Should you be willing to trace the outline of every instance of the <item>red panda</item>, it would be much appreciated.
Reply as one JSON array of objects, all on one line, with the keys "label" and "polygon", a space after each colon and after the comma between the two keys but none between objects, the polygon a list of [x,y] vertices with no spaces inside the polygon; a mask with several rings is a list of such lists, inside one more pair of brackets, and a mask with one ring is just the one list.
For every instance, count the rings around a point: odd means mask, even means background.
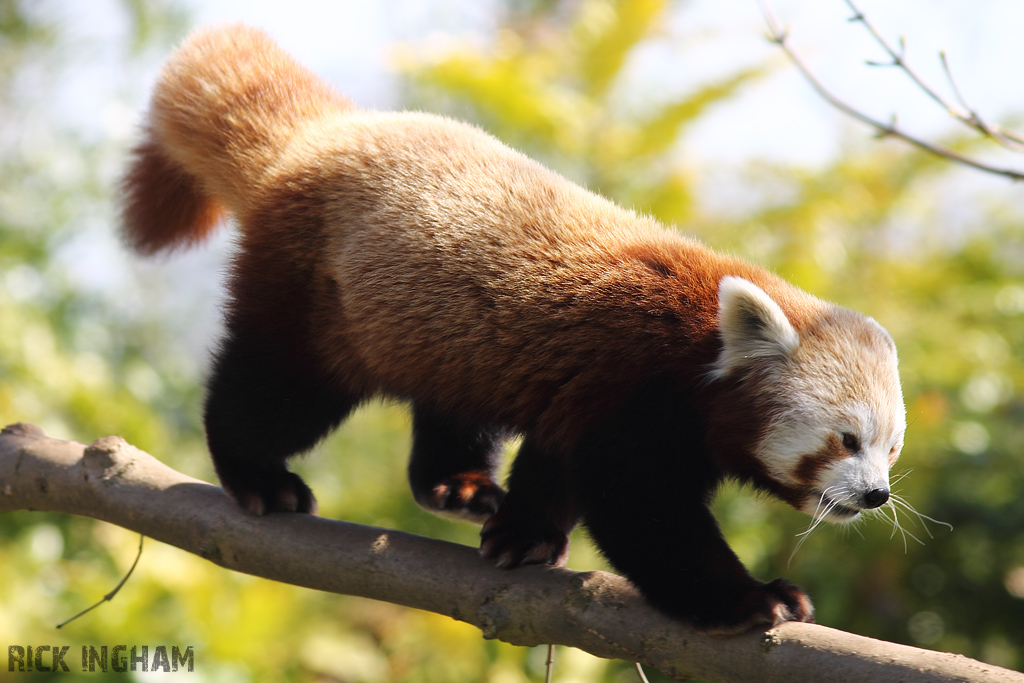
[{"label": "red panda", "polygon": [[[223,488],[249,512],[316,512],[312,490],[285,466],[288,458],[308,450],[371,396],[386,396],[411,402],[414,437],[408,475],[415,498],[425,508],[483,522],[481,554],[502,567],[565,563],[569,532],[581,522],[610,563],[634,582],[654,607],[708,631],[729,633],[788,620],[812,621],[812,601],[782,578],[766,584],[752,577],[727,545],[707,504],[723,478],[739,479],[817,517],[847,521],[888,501],[888,471],[902,447],[905,415],[893,340],[875,321],[805,293],[755,265],[718,253],[573,184],[471,125],[424,113],[363,112],[295,61],[259,30],[231,26],[198,31],[168,60],[155,86],[144,132],[124,178],[123,233],[128,245],[144,255],[199,243],[230,213],[241,235],[231,268],[224,338],[215,356],[203,411],[208,445]],[[513,433],[524,437],[504,489],[494,478],[503,440]]]}]

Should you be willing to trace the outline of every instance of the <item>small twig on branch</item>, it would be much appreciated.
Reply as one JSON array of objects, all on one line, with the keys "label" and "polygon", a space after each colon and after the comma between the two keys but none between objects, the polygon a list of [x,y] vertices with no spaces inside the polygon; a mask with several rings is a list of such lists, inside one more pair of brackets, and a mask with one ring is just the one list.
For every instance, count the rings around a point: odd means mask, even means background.
[{"label": "small twig on branch", "polygon": [[1002,126],[985,122],[975,110],[967,104],[952,74],[945,51],[940,51],[939,56],[948,81],[962,107],[968,111],[970,119],[968,124],[976,128],[984,134],[1009,150],[1019,152],[1024,151],[1024,134]]},{"label": "small twig on branch", "polygon": [[104,603],[112,600],[128,580],[134,571],[138,563],[141,558],[143,549],[144,535],[140,535],[138,551],[133,563],[125,575],[115,587],[100,600],[71,617],[57,624],[55,628],[58,629],[75,620]]},{"label": "small twig on branch", "polygon": [[953,77],[945,52],[940,52],[939,57],[948,81],[961,107],[954,106],[933,88],[928,85],[909,65],[906,59],[906,46],[904,38],[900,37],[900,48],[898,53],[887,41],[852,0],[844,0],[853,13],[849,21],[860,23],[867,29],[877,44],[890,56],[891,62],[867,62],[871,66],[895,67],[901,70],[930,98],[957,120],[1008,149],[1017,152],[1024,151],[1024,136],[996,124],[990,124],[981,117],[974,108],[968,105]]},{"label": "small twig on branch", "polygon": [[597,656],[639,662],[659,669],[675,680],[706,679],[723,683],[819,681],[826,673],[830,683],[950,683],[957,681],[993,683],[1024,683],[1024,675],[956,655],[883,642],[808,623],[785,623],[774,629],[727,638],[709,636],[653,610],[626,580],[603,571],[583,572],[535,566],[503,571],[481,560],[475,549],[395,531],[298,514],[270,514],[258,518],[242,512],[219,487],[182,475],[116,437],[106,437],[89,446],[46,437],[36,426],[14,425],[0,432],[0,512],[24,509],[82,515],[116,524],[198,555],[222,567],[308,588],[376,599],[446,615],[479,627],[485,636],[519,645],[558,644],[580,648]]},{"label": "small twig on branch", "polygon": [[[858,110],[835,95],[817,78],[798,52],[792,45],[787,30],[782,28],[765,0],[759,1],[769,29],[769,40],[780,47],[819,95],[835,108],[852,117],[874,128],[880,137],[895,137],[939,157],[989,173],[1009,178],[1015,181],[1024,180],[1024,172],[1008,168],[998,167],[961,154],[947,147],[926,141],[905,131],[896,125],[894,115],[892,124],[887,124]],[[922,84],[913,73],[905,67],[903,58],[882,41],[893,60],[893,64],[875,64],[903,68],[917,83]],[[863,15],[857,12],[851,20],[865,22]],[[997,139],[1002,139],[990,132],[984,133]],[[988,131],[996,130],[986,124]],[[928,93],[932,93],[930,89],[922,85]],[[974,128],[980,130],[976,124],[969,124]],[[967,114],[967,122],[971,115]]]}]

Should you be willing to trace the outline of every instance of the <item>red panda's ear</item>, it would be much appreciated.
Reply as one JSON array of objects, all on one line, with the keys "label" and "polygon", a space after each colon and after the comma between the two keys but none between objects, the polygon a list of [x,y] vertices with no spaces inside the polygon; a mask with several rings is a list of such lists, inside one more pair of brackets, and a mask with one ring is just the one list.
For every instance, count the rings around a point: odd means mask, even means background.
[{"label": "red panda's ear", "polygon": [[714,376],[723,377],[740,368],[749,368],[774,359],[781,360],[787,358],[799,345],[799,336],[781,308],[764,290],[745,279],[733,276],[725,276],[719,283],[718,297],[719,305],[719,332],[722,342],[722,348],[714,368]]}]

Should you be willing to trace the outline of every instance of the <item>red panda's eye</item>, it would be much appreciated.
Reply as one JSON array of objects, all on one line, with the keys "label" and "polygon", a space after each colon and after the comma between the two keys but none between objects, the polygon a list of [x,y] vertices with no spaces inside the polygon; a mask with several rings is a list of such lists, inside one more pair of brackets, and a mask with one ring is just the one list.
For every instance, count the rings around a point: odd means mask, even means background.
[{"label": "red panda's eye", "polygon": [[855,435],[850,433],[842,433],[842,442],[844,447],[852,453],[858,452],[860,450],[861,446],[859,438]]}]

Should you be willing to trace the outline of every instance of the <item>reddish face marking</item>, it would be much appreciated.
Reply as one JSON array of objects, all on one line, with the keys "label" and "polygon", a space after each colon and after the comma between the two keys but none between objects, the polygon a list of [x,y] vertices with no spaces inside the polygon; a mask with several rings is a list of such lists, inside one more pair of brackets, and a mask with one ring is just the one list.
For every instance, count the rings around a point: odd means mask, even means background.
[{"label": "reddish face marking", "polygon": [[825,445],[815,453],[802,456],[793,474],[794,479],[805,485],[812,486],[816,484],[822,471],[831,465],[845,459],[851,455],[850,450],[843,445],[842,438],[836,434],[830,434],[827,439]]}]

